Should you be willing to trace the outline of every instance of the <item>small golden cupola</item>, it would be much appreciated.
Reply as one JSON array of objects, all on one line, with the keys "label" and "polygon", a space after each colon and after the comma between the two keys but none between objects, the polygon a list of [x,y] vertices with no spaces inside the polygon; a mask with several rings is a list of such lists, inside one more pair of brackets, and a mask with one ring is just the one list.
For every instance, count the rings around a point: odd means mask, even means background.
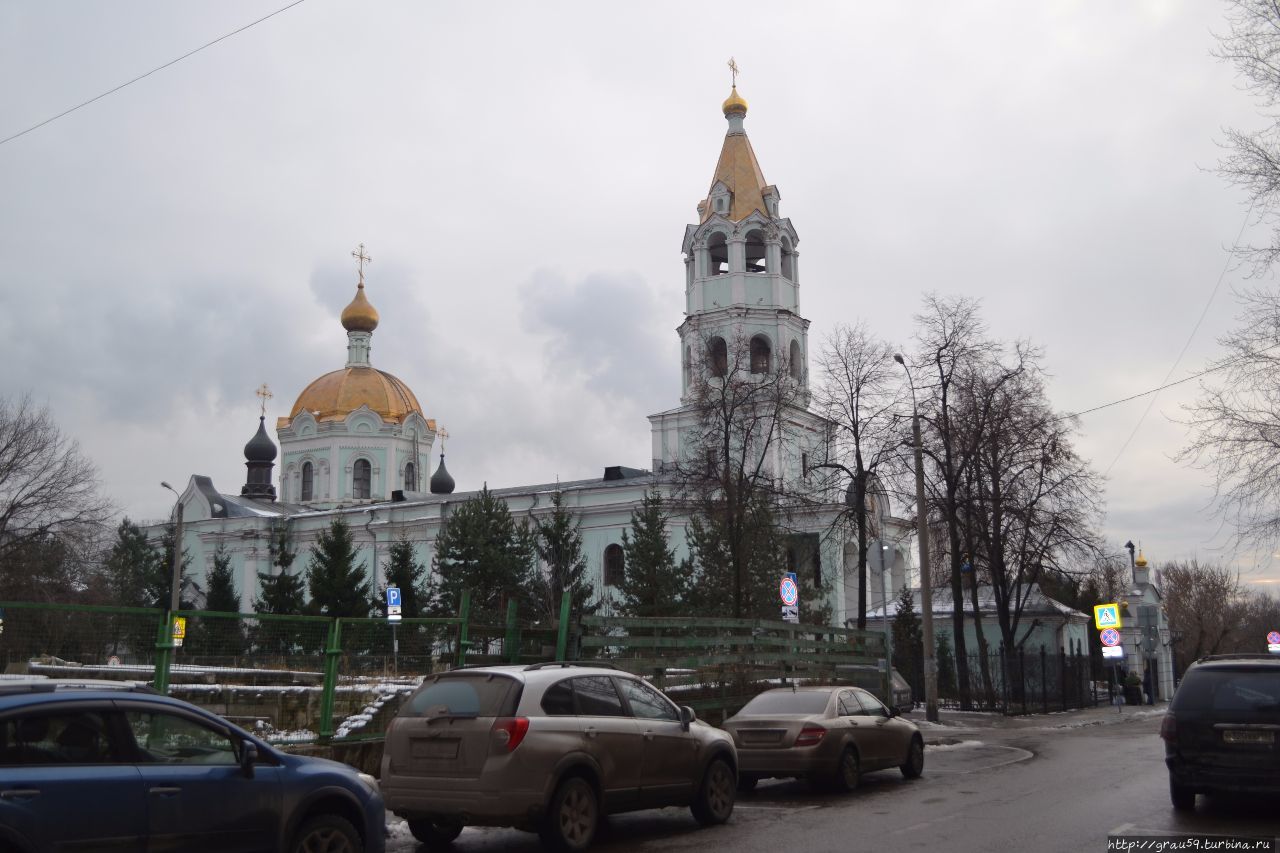
[{"label": "small golden cupola", "polygon": [[1140,569],[1144,569],[1148,566],[1148,562],[1140,548],[1138,555],[1135,561],[1135,566]]},{"label": "small golden cupola", "polygon": [[357,292],[354,298],[344,309],[341,314],[341,323],[348,332],[358,332],[371,333],[376,329],[379,322],[379,314],[366,297],[364,282],[360,281],[357,287]]},{"label": "small golden cupola", "polygon": [[722,110],[726,117],[732,114],[745,115],[748,109],[748,103],[736,92],[736,84],[731,88],[731,95],[722,103]]}]

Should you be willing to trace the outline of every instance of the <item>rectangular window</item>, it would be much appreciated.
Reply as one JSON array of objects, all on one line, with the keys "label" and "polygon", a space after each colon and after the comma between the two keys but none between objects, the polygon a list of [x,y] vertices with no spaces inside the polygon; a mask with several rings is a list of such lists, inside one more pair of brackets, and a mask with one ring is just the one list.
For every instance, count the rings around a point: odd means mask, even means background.
[{"label": "rectangular window", "polygon": [[371,465],[367,460],[361,459],[355,462],[353,468],[353,498],[358,499],[369,499],[371,495]]}]

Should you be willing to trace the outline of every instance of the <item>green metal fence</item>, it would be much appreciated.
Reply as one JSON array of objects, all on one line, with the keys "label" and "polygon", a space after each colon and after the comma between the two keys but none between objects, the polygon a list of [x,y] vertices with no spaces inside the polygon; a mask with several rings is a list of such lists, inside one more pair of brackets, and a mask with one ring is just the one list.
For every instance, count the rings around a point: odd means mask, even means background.
[{"label": "green metal fence", "polygon": [[175,613],[185,626],[179,643],[167,614],[157,609],[0,601],[0,670],[60,677],[135,679],[206,707],[275,741],[377,738],[424,674],[465,665],[599,659],[642,675],[712,719],[731,713],[758,691],[789,680],[840,681],[840,666],[873,662],[884,654],[879,634],[757,620],[584,618],[571,621],[567,593],[556,621],[522,619],[514,600],[502,616],[472,617],[469,594],[464,592],[456,616],[406,619],[394,624],[383,618],[341,618],[188,611]]}]

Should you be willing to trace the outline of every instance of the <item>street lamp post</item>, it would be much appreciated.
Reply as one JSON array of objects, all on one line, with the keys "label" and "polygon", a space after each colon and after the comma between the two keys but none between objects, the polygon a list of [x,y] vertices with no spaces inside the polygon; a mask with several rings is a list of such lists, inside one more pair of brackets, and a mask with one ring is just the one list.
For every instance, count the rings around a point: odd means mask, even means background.
[{"label": "street lamp post", "polygon": [[172,514],[174,521],[174,538],[171,570],[172,574],[170,603],[169,607],[171,620],[180,607],[180,584],[183,543],[183,514],[180,494],[167,482],[162,481],[161,486],[175,494],[176,500]]},{"label": "street lamp post", "polygon": [[880,570],[882,581],[882,602],[883,626],[886,663],[884,678],[885,682],[885,695],[887,699],[886,704],[893,706],[892,677],[892,649],[888,607],[887,558],[890,547],[887,543],[880,542]]},{"label": "street lamp post", "polygon": [[913,431],[917,510],[917,532],[920,568],[924,672],[925,680],[926,718],[931,722],[938,722],[938,702],[937,679],[933,631],[931,586],[929,576],[929,548],[922,459],[923,451],[918,410],[912,375],[901,354],[894,354],[893,359],[902,366],[907,375],[913,403]]}]

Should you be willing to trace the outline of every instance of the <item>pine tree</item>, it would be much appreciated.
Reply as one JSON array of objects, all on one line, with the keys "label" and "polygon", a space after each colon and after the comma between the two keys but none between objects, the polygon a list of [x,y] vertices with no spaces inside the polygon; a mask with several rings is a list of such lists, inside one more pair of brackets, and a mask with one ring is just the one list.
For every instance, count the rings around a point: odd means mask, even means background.
[{"label": "pine tree", "polygon": [[433,567],[440,580],[441,593],[437,606],[439,613],[456,614],[464,588],[471,590],[472,612],[485,619],[502,619],[508,598],[527,601],[533,552],[529,536],[513,520],[505,501],[493,495],[486,486],[477,496],[467,501],[452,514],[442,526],[436,540],[436,550]]},{"label": "pine tree", "polygon": [[260,595],[254,599],[254,610],[259,613],[278,615],[301,615],[305,608],[305,593],[304,578],[299,574],[291,574],[290,569],[297,555],[291,544],[287,529],[282,529],[273,533],[269,541],[272,563],[279,571],[273,574],[258,573]]},{"label": "pine tree", "polygon": [[[201,617],[199,626],[189,626],[188,632],[193,635],[192,650],[208,655],[223,656],[237,656],[244,652],[244,636],[241,622],[238,618],[220,617]],[[206,577],[204,610],[224,613],[237,613],[240,608],[240,599],[235,587],[231,557],[221,545],[214,553],[213,563]]]},{"label": "pine tree", "polygon": [[558,490],[552,497],[552,512],[546,522],[535,519],[532,540],[536,555],[541,564],[533,577],[534,607],[541,618],[552,621],[559,618],[562,597],[566,590],[570,591],[570,610],[573,619],[594,613],[600,605],[592,602],[594,587],[585,577],[588,562],[582,551],[582,538],[577,524],[564,504],[564,494]]},{"label": "pine tree", "polygon": [[666,527],[668,519],[660,492],[655,489],[643,497],[641,507],[632,510],[630,531],[623,532],[624,576],[615,588],[620,598],[619,614],[630,617],[682,616],[689,610],[689,563],[677,564],[674,550],[670,547]]},{"label": "pine tree", "polygon": [[[172,588],[172,572],[175,537],[174,525],[168,524],[160,543],[159,568],[150,578],[147,584],[147,596],[150,602],[146,605],[167,610],[171,602]],[[196,600],[200,592],[199,587],[190,576],[191,556],[184,546],[181,558],[179,588],[179,610],[194,609]]]},{"label": "pine tree", "polygon": [[[111,602],[118,605],[138,607],[157,606],[151,596],[154,589],[167,575],[160,561],[160,556],[147,540],[141,530],[126,517],[118,525],[116,537],[104,561],[104,575]],[[107,627],[113,655],[127,650],[139,653],[154,646],[156,638],[155,620],[124,616],[110,616]],[[168,597],[166,592],[163,607],[168,607]]]},{"label": "pine tree", "polygon": [[938,690],[941,695],[954,696],[956,689],[956,677],[955,662],[949,635],[943,631],[936,637],[936,657]]},{"label": "pine tree", "polygon": [[[784,536],[774,519],[769,496],[762,494],[755,497],[736,514],[723,504],[696,511],[690,518],[688,536],[692,563],[698,568],[691,598],[695,614],[741,618],[777,619],[779,615],[778,585],[784,550]],[[734,547],[742,549],[736,558],[732,552]],[[736,591],[737,595],[726,595],[726,591]]]},{"label": "pine tree", "polygon": [[923,636],[921,622],[915,610],[914,597],[910,589],[904,584],[899,594],[897,612],[892,624],[893,666],[905,675],[909,683],[916,686],[923,672]]},{"label": "pine tree", "polygon": [[311,597],[308,607],[312,612],[331,617],[368,617],[370,586],[363,563],[356,564],[357,552],[349,527],[342,519],[334,519],[328,531],[322,531],[311,554],[306,574]]},{"label": "pine tree", "polygon": [[405,619],[416,618],[427,614],[431,600],[430,591],[424,581],[426,567],[416,559],[413,543],[403,534],[389,549],[384,567],[386,582],[379,591],[380,595],[374,598],[373,609],[385,616],[386,612],[386,602],[385,591],[387,587],[396,587],[400,590],[402,614]]}]

